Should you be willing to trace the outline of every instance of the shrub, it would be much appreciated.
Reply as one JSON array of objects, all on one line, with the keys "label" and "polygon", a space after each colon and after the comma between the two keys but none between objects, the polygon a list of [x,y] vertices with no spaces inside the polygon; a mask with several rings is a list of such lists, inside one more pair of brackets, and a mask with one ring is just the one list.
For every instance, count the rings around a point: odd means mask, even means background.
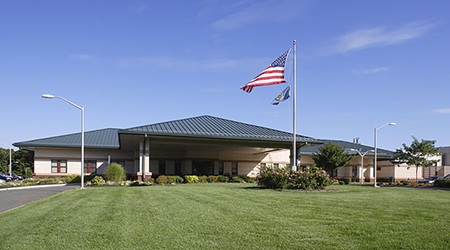
[{"label": "shrub", "polygon": [[163,185],[168,183],[168,177],[164,175],[160,175],[156,180],[156,183]]},{"label": "shrub", "polygon": [[105,184],[105,180],[100,176],[96,176],[90,181],[91,185],[100,186]]},{"label": "shrub", "polygon": [[306,190],[317,189],[323,189],[327,186],[331,185],[332,181],[325,171],[315,166],[307,167],[299,171],[294,171],[289,168],[275,168],[265,167],[261,168],[260,172],[257,178],[257,182],[259,186],[267,188],[276,189],[302,189]]},{"label": "shrub", "polygon": [[219,182],[223,182],[224,183],[229,181],[229,177],[228,176],[220,175],[218,177],[217,175],[218,181]]},{"label": "shrub", "polygon": [[208,181],[209,183],[213,183],[218,182],[218,177],[213,175],[209,175],[211,176],[208,176]]},{"label": "shrub", "polygon": [[[342,185],[346,185],[350,184],[352,179],[348,177],[344,178],[339,179],[339,184]],[[342,184],[340,183],[343,182]]]},{"label": "shrub", "polygon": [[433,185],[435,186],[433,187],[441,187],[450,188],[450,181],[449,179],[439,178],[440,179],[436,179]]},{"label": "shrub", "polygon": [[184,178],[187,184],[188,183],[198,183],[199,181],[199,177],[195,175],[186,175]]},{"label": "shrub", "polygon": [[243,181],[243,179],[241,177],[237,176],[233,176],[231,179],[233,183],[242,183]]},{"label": "shrub", "polygon": [[184,179],[180,176],[174,176],[175,178],[175,182],[178,183],[183,183],[184,181]]},{"label": "shrub", "polygon": [[117,163],[111,163],[106,169],[105,176],[107,180],[114,182],[119,182],[125,180],[126,175],[125,172],[124,168],[119,164]]},{"label": "shrub", "polygon": [[208,177],[206,176],[202,176],[198,177],[199,181],[197,182],[202,183],[207,183],[208,181]]},{"label": "shrub", "polygon": [[167,184],[175,184],[177,179],[176,178],[175,176],[167,176]]},{"label": "shrub", "polygon": [[254,183],[255,182],[255,178],[248,176],[242,176],[244,177],[240,177],[244,179],[246,183]]},{"label": "shrub", "polygon": [[146,178],[145,181],[145,183],[149,185],[153,185],[155,181],[155,179],[153,178]]}]

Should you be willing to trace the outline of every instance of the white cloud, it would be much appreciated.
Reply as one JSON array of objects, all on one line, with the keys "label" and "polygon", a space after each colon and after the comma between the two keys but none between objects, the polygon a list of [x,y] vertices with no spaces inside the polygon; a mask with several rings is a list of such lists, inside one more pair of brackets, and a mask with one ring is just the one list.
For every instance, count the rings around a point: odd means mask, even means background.
[{"label": "white cloud", "polygon": [[433,111],[433,113],[444,114],[450,114],[450,108],[440,108],[442,109],[437,109]]},{"label": "white cloud", "polygon": [[367,68],[359,70],[352,71],[354,72],[352,73],[359,74],[375,74],[384,73],[390,71],[390,68],[386,67],[378,67],[374,68]]},{"label": "white cloud", "polygon": [[387,27],[379,27],[356,30],[347,33],[335,39],[335,44],[332,53],[343,53],[361,50],[369,48],[387,46],[405,43],[410,40],[418,38],[425,35],[428,31],[436,25],[436,23],[430,22],[411,22],[413,23],[408,23],[399,27],[385,28]]},{"label": "white cloud", "polygon": [[75,60],[86,61],[91,61],[96,59],[96,57],[91,55],[85,54],[73,54],[69,55],[70,58]]},{"label": "white cloud", "polygon": [[[238,11],[231,13],[220,19],[214,22],[210,26],[215,30],[234,30],[258,23],[281,22],[291,20],[298,15],[298,9],[292,8],[294,1],[287,0],[283,1],[254,1],[251,5],[244,7],[242,2],[233,6],[227,6],[227,9],[232,8],[239,9]],[[278,13],[280,14],[273,14]]]}]

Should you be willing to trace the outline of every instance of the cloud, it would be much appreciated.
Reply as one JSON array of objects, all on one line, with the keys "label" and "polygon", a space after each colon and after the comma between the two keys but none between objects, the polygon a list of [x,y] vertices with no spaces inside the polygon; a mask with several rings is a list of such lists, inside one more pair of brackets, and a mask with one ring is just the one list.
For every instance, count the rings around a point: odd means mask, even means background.
[{"label": "cloud", "polygon": [[410,40],[424,36],[428,31],[436,25],[436,23],[428,22],[411,22],[398,27],[390,27],[392,28],[379,27],[357,30],[349,32],[333,40],[335,44],[331,52],[336,53],[344,53],[377,47],[381,47],[395,45],[404,43]]},{"label": "cloud", "polygon": [[255,1],[254,3],[248,6],[242,6],[242,3],[227,7],[230,8],[234,7],[240,10],[229,14],[222,18],[214,22],[210,25],[213,30],[234,30],[248,26],[253,24],[262,23],[284,22],[292,19],[296,17],[297,13],[295,8],[292,8],[294,1]]},{"label": "cloud", "polygon": [[444,114],[450,114],[450,108],[440,108],[442,109],[437,109],[433,111],[433,113]]},{"label": "cloud", "polygon": [[377,67],[375,68],[369,68],[358,70],[354,70],[353,73],[358,74],[375,74],[384,73],[390,71],[390,68],[386,67]]},{"label": "cloud", "polygon": [[96,59],[96,57],[91,55],[85,54],[72,54],[68,56],[70,57],[69,58],[76,60],[85,61],[91,61]]}]

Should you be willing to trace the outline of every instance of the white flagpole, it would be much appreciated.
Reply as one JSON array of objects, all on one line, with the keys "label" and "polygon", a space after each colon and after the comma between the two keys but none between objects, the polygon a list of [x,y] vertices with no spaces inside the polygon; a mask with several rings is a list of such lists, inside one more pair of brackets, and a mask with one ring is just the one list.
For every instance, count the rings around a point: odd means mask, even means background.
[{"label": "white flagpole", "polygon": [[297,169],[297,164],[296,137],[296,40],[293,40],[293,100],[293,149],[293,164],[292,168],[295,172]]}]

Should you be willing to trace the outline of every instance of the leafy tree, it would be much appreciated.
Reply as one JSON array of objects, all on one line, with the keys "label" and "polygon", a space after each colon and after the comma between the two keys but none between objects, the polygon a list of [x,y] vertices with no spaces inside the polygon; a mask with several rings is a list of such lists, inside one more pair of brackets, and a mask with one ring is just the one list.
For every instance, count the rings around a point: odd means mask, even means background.
[{"label": "leafy tree", "polygon": [[335,144],[329,143],[319,148],[319,153],[314,154],[312,157],[314,161],[317,166],[324,169],[331,175],[332,175],[334,169],[344,166],[348,164],[352,158],[352,156],[346,153],[345,153],[344,149],[339,146]]},{"label": "leafy tree", "polygon": [[[34,167],[34,152],[22,149],[16,151],[12,150],[12,172],[19,175],[31,175],[33,171]],[[5,173],[9,172],[9,149],[0,148],[0,173]],[[27,169],[28,173],[25,173],[25,169]]]},{"label": "leafy tree", "polygon": [[393,159],[390,161],[395,164],[400,164],[405,163],[410,166],[416,166],[416,183],[418,179],[418,166],[425,167],[429,167],[433,165],[439,161],[430,159],[430,157],[440,155],[439,149],[434,146],[436,140],[421,140],[420,142],[412,135],[413,141],[409,147],[404,142],[402,145],[404,149],[397,149],[394,154]]}]

